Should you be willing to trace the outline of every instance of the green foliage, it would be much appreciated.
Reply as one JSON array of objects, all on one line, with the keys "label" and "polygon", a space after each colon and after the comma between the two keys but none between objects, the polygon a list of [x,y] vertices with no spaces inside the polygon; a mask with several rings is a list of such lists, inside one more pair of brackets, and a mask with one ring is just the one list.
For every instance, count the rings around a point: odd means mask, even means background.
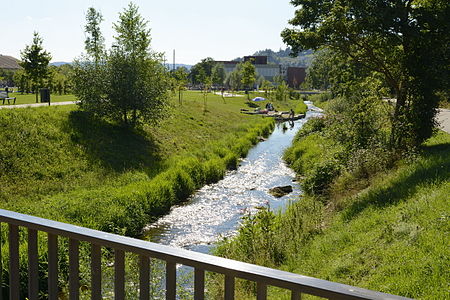
[{"label": "green foliage", "polygon": [[[128,126],[135,127],[143,122],[156,124],[167,112],[167,88],[169,84],[169,79],[161,62],[161,54],[150,52],[150,31],[147,27],[147,22],[139,14],[137,6],[131,3],[119,16],[119,22],[114,24],[117,35],[115,39],[115,44],[104,62],[99,63],[98,58],[100,54],[95,51],[101,51],[102,39],[98,32],[98,24],[101,20],[101,15],[95,14],[89,16],[86,28],[93,31],[88,33],[92,36],[91,43],[86,43],[87,57],[82,57],[75,62],[73,79],[75,95],[80,99],[80,108],[93,113],[99,117],[106,117]],[[98,37],[94,39],[94,35]]]},{"label": "green foliage", "polygon": [[[450,135],[441,132],[427,142],[422,153],[415,158],[402,161],[395,169],[378,173],[372,180],[368,188],[358,190],[347,196],[336,194],[323,197],[305,196],[288,207],[285,212],[279,214],[265,211],[246,219],[237,236],[223,241],[216,250],[216,254],[225,257],[282,269],[305,275],[413,298],[433,299],[446,297],[449,265],[448,258],[448,218],[450,214],[448,203],[450,164]],[[305,129],[309,134],[304,133],[302,140],[310,139],[309,145],[314,145],[312,138],[318,134],[321,120]],[[250,298],[255,292],[254,286],[238,281],[238,294]],[[286,290],[269,288],[269,299],[289,299],[290,295]],[[212,287],[216,290],[221,290],[217,279]],[[320,165],[326,160],[318,159]],[[262,228],[271,228],[266,233]],[[314,299],[305,295],[306,299]]]},{"label": "green foliage", "polygon": [[71,76],[72,69],[71,64],[66,64],[68,65],[63,65],[58,67],[54,66],[49,66],[49,75],[47,79],[47,87],[50,89],[51,93],[58,93],[59,95],[68,94],[71,90],[71,85],[69,79],[70,74]]},{"label": "green foliage", "polygon": [[227,74],[225,80],[225,84],[232,90],[236,91],[241,89],[242,87],[242,66],[241,64],[237,64],[235,69],[231,72]]},{"label": "green foliage", "polygon": [[164,68],[159,61],[159,56],[155,56],[140,58],[131,56],[118,50],[111,52],[109,57],[106,71],[108,86],[108,90],[105,91],[108,99],[105,114],[115,120],[119,120],[124,124],[130,125],[134,127],[144,120],[148,123],[155,124],[168,113],[167,108],[167,95],[168,77]]},{"label": "green foliage", "polygon": [[341,162],[336,159],[332,160],[327,160],[319,163],[314,166],[311,170],[307,172],[307,176],[302,183],[302,187],[305,193],[311,195],[322,195],[327,192],[328,188],[335,178],[339,175],[341,166]]},{"label": "green foliage", "polygon": [[211,78],[212,72],[213,72],[213,68],[215,64],[214,60],[210,57],[203,59],[198,63],[191,68],[189,76],[190,80],[193,85],[202,84],[206,83],[205,82],[206,78]]},{"label": "green foliage", "polygon": [[[253,63],[252,64],[252,60],[248,60],[248,61],[242,63],[241,70],[241,82],[244,87],[248,89],[252,89],[254,84],[256,80],[256,69]],[[247,94],[248,98],[249,100],[249,94]]]},{"label": "green foliage", "polygon": [[7,70],[0,68],[0,82],[3,82],[5,85],[10,86],[15,86],[14,77],[14,72],[10,70]]},{"label": "green foliage", "polygon": [[[335,65],[343,64],[349,71],[350,78],[358,74],[354,71],[374,72],[382,76],[384,83],[397,98],[395,111],[392,116],[390,144],[393,149],[400,150],[417,146],[430,137],[435,126],[434,121],[438,100],[435,93],[448,86],[448,46],[449,40],[448,5],[447,1],[422,1],[412,4],[412,1],[378,1],[372,2],[350,1],[344,5],[340,2],[296,0],[291,3],[299,8],[290,23],[299,28],[285,29],[282,34],[284,41],[292,47],[294,53],[307,49],[319,49],[323,47],[333,50]],[[325,78],[331,73],[326,70],[333,69],[333,63],[319,64],[317,70],[325,69]],[[327,85],[327,79],[318,82]],[[344,83],[350,83],[344,76]],[[313,67],[312,72],[316,71]]]},{"label": "green foliage", "polygon": [[212,68],[211,77],[212,84],[220,86],[223,86],[225,80],[225,76],[226,76],[224,68],[222,64],[220,64],[216,63]]},{"label": "green foliage", "polygon": [[85,34],[86,32],[85,48],[87,55],[93,58],[96,63],[100,63],[101,60],[105,53],[104,38],[101,32],[100,25],[104,19],[100,12],[96,10],[92,7],[89,7],[86,16]]},{"label": "green foliage", "polygon": [[188,77],[189,73],[187,69],[183,67],[181,67],[171,72],[171,73],[173,80],[173,84],[174,89],[178,91],[178,96],[179,104],[182,104],[182,91],[186,89],[186,86],[188,82]]},{"label": "green foliage", "polygon": [[22,95],[25,91],[27,94],[30,90],[31,92],[31,83],[25,71],[23,70],[17,70],[14,74],[14,80],[15,84],[22,93]]},{"label": "green foliage", "polygon": [[289,93],[289,89],[288,86],[284,80],[279,83],[275,90],[275,99],[278,101],[286,101],[288,97]]},{"label": "green foliage", "polygon": [[[160,127],[147,127],[139,130],[118,126],[112,123],[94,118],[90,113],[74,110],[70,106],[0,111],[0,123],[5,129],[0,134],[2,145],[0,152],[0,198],[4,208],[106,230],[134,235],[139,233],[142,223],[165,212],[173,203],[182,201],[196,189],[205,184],[222,178],[227,168],[236,168],[239,158],[244,156],[261,135],[267,135],[274,126],[269,120],[249,117],[238,113],[238,109],[243,103],[243,98],[226,105],[220,100],[220,96],[211,95],[213,111],[203,116],[200,93],[186,92],[186,99],[191,105],[173,110],[176,117],[165,119]],[[105,206],[105,213],[93,213],[101,206]],[[154,181],[159,188],[149,184]],[[157,175],[164,171],[164,175]]]},{"label": "green foliage", "polygon": [[31,45],[27,45],[23,51],[21,51],[21,60],[22,60],[20,64],[23,68],[27,77],[26,78],[30,80],[31,86],[32,91],[36,94],[36,102],[38,102],[38,89],[41,88],[44,81],[47,77],[48,73],[48,65],[51,59],[51,54],[44,50],[42,44],[43,40],[36,31],[33,35],[33,40]]}]

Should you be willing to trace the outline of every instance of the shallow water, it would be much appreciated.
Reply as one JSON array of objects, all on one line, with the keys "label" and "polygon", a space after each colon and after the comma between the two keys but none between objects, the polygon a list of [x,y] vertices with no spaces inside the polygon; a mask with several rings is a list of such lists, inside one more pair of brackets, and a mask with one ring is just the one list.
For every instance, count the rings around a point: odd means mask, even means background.
[{"label": "shallow water", "polygon": [[[285,149],[290,146],[295,135],[307,120],[320,114],[320,110],[308,103],[309,110],[305,118],[294,122],[293,127],[286,123],[288,130],[283,130],[283,124],[278,124],[273,132],[267,140],[259,143],[249,152],[246,158],[242,160],[238,169],[227,173],[224,179],[216,183],[205,186],[199,190],[186,202],[181,205],[173,207],[169,213],[154,223],[147,226],[145,231],[148,240],[162,244],[179,247],[204,253],[208,253],[214,243],[223,237],[235,234],[239,226],[243,214],[254,211],[259,207],[268,205],[272,209],[283,209],[292,200],[296,200],[301,193],[299,185],[295,181],[295,173],[285,165],[282,159],[282,155]],[[267,192],[271,187],[290,185],[293,187],[293,192],[280,198],[276,198]]]}]

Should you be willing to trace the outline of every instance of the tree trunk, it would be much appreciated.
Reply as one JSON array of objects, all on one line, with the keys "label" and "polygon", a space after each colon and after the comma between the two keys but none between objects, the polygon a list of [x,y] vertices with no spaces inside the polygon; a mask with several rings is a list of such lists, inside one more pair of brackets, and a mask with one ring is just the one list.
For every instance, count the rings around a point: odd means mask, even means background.
[{"label": "tree trunk", "polygon": [[390,145],[391,149],[401,149],[403,140],[405,132],[404,133],[405,127],[404,121],[405,117],[406,103],[407,95],[406,88],[404,88],[402,83],[400,83],[400,87],[396,89],[396,95],[397,93],[396,102],[394,113],[392,119],[392,124],[390,140]]}]

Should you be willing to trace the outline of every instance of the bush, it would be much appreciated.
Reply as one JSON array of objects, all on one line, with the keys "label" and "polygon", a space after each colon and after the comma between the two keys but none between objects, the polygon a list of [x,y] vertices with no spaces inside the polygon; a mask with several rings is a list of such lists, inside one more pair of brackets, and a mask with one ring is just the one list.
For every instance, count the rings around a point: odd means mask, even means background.
[{"label": "bush", "polygon": [[340,162],[337,160],[329,160],[320,163],[308,172],[306,177],[302,183],[303,190],[310,195],[321,195],[325,194],[328,188],[333,181],[339,174],[342,167]]}]

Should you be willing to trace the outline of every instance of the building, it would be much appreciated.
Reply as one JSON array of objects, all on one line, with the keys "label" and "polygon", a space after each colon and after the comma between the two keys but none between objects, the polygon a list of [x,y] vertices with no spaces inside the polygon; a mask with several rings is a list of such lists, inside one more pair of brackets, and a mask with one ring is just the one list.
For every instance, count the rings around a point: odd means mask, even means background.
[{"label": "building", "polygon": [[299,88],[300,84],[304,82],[306,77],[306,68],[302,67],[288,67],[286,73],[288,86],[292,88],[297,89]]},{"label": "building", "polygon": [[19,60],[11,56],[1,55],[0,53],[0,69],[14,71],[21,69],[20,65],[19,64]]},{"label": "building", "polygon": [[[282,65],[276,64],[268,64],[268,56],[244,56],[244,62],[248,61],[252,61],[258,74],[263,77],[267,80],[271,82],[275,82],[275,77],[280,76],[285,79],[289,86],[293,88],[298,88],[301,83],[305,80],[306,73],[305,68],[293,67],[287,67]],[[218,63],[222,64],[224,68],[226,74],[231,73],[236,67],[236,65],[240,62],[236,61],[215,61]]]},{"label": "building", "polygon": [[[273,82],[275,77],[283,74],[281,65],[272,64],[268,64],[267,56],[244,56],[244,62],[251,60],[255,67],[258,74],[262,76],[267,80]],[[222,64],[224,68],[226,74],[231,73],[236,67],[239,62],[237,61],[215,61],[218,63]]]}]

